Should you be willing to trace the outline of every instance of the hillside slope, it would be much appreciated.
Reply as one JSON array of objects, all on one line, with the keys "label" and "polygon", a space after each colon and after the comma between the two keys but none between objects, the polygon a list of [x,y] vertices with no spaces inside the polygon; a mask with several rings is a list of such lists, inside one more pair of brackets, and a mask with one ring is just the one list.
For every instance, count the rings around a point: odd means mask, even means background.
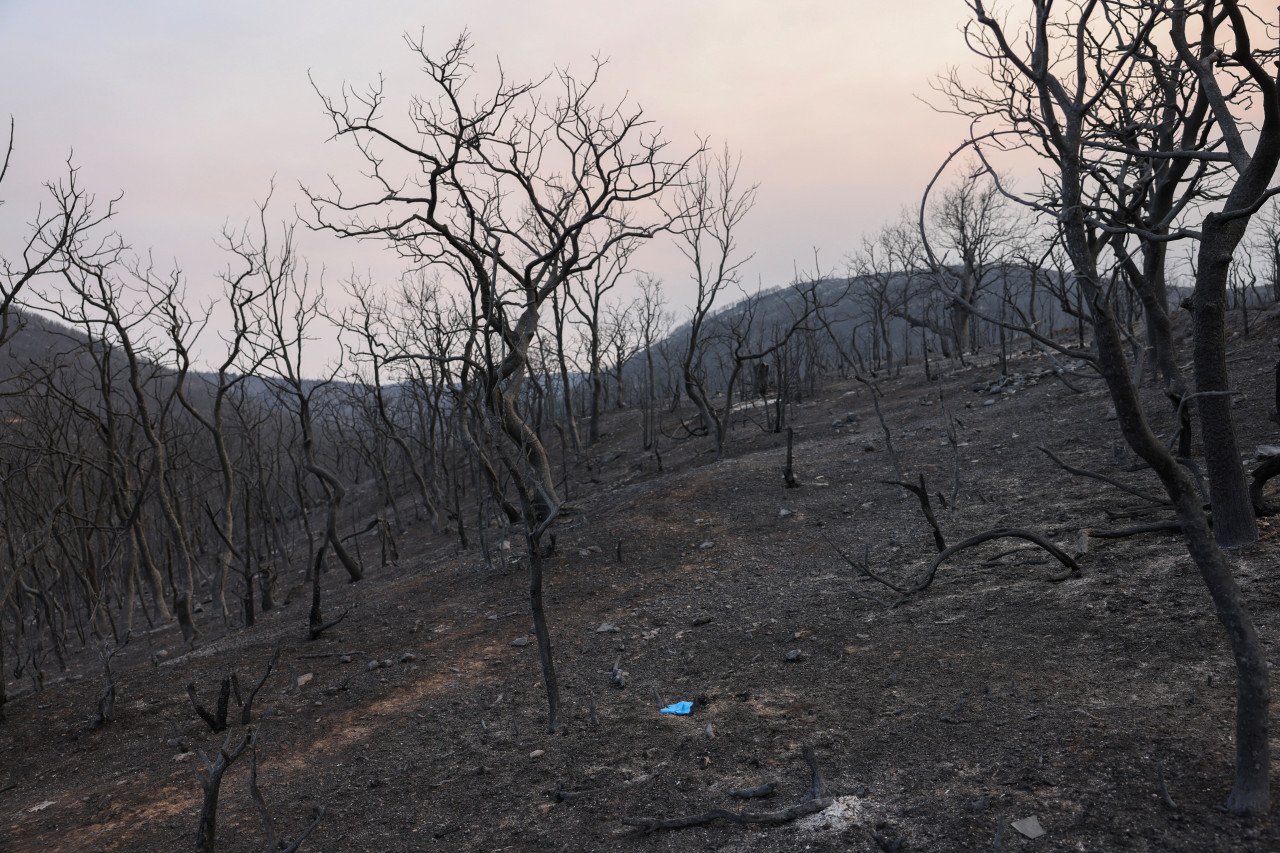
[{"label": "hillside slope", "polygon": [[[989,850],[1000,827],[1003,850],[1280,850],[1280,827],[1219,812],[1230,784],[1235,675],[1225,638],[1177,535],[1089,538],[1080,571],[1053,583],[1061,567],[1040,549],[1015,539],[989,542],[944,562],[932,587],[891,609],[892,590],[856,571],[837,549],[902,587],[918,576],[935,552],[916,498],[882,482],[898,478],[865,387],[850,382],[799,408],[795,450],[800,489],[783,488],[784,436],[737,426],[726,459],[712,459],[707,439],[662,444],[662,469],[641,449],[636,412],[609,413],[604,443],[571,473],[573,511],[560,526],[546,590],[569,730],[548,736],[536,651],[532,646],[519,539],[493,567],[422,526],[400,535],[400,561],[351,586],[330,572],[325,611],[352,614],[314,643],[304,642],[306,609],[299,599],[267,615],[253,628],[187,651],[171,627],[136,638],[117,659],[119,718],[96,731],[86,727],[101,680],[87,656],[68,678],[16,698],[0,731],[0,848],[13,851],[190,850],[202,799],[195,748],[213,758],[222,742],[192,712],[187,683],[209,704],[224,673],[238,671],[241,688],[256,682],[278,642],[282,660],[257,698],[259,783],[280,835],[294,838],[319,805],[327,809],[304,851],[529,850]],[[1035,448],[1151,491],[1158,486],[1124,451],[1101,386],[1075,394],[1046,373],[1048,361],[1024,353],[1003,382],[991,357],[945,375],[940,389],[912,368],[882,381],[884,414],[904,478],[923,476],[950,503],[959,460],[958,507],[935,505],[948,544],[993,527],[1027,528],[1076,554],[1083,530],[1113,529],[1166,517],[1106,485],[1069,476]],[[1271,412],[1276,320],[1232,346],[1242,447],[1277,443]],[[622,817],[679,817],[718,808],[776,811],[800,802],[812,782],[801,749],[811,745],[833,804],[819,814],[771,827],[727,823],[634,836]],[[1277,529],[1264,520],[1262,542],[1233,556],[1262,637],[1272,644],[1280,627]],[[226,774],[219,811],[219,851],[262,850],[262,824],[247,792],[247,754]],[[729,791],[777,782],[771,800],[739,801]],[[1046,834],[1033,843],[1011,825],[1034,815]],[[658,703],[694,701],[690,717],[659,715]],[[1158,389],[1147,389],[1162,431],[1171,427]],[[958,444],[946,440],[947,411],[955,418]],[[1161,778],[1176,809],[1161,800]]]}]

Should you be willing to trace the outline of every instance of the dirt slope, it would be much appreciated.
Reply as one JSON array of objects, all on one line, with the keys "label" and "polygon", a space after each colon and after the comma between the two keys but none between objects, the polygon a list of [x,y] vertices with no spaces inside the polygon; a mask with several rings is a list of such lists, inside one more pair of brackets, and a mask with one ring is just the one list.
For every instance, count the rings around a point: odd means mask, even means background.
[{"label": "dirt slope", "polygon": [[[890,589],[858,575],[835,551],[837,546],[901,586],[918,575],[935,551],[916,499],[880,482],[896,476],[866,389],[849,382],[800,407],[795,448],[800,489],[782,488],[783,437],[743,425],[733,432],[728,458],[713,461],[702,441],[663,444],[664,473],[640,447],[635,412],[612,413],[594,464],[571,471],[574,512],[559,531],[547,594],[569,730],[546,735],[541,681],[531,637],[519,543],[491,570],[452,541],[415,528],[400,536],[402,559],[354,586],[329,573],[326,610],[355,609],[317,643],[305,643],[305,605],[297,600],[249,629],[189,652],[171,627],[135,640],[119,659],[119,719],[94,732],[86,728],[99,680],[87,657],[70,676],[11,703],[0,731],[0,849],[7,851],[191,850],[201,794],[192,747],[213,754],[221,743],[193,714],[184,688],[194,680],[205,702],[229,669],[254,682],[279,641],[282,663],[258,699],[260,785],[282,835],[293,838],[320,804],[328,810],[304,851],[529,850],[769,850],[989,850],[1003,820],[1002,850],[1277,850],[1280,832],[1270,820],[1241,820],[1220,812],[1231,780],[1234,680],[1224,636],[1176,535],[1091,540],[1079,572],[1056,584],[1057,563],[1028,543],[1002,539],[962,553],[943,565],[932,588],[889,610]],[[948,543],[998,525],[1030,528],[1075,554],[1081,528],[1115,528],[1162,517],[1107,518],[1143,502],[1094,481],[1071,478],[1035,448],[1041,443],[1065,460],[1155,491],[1152,475],[1131,469],[1102,389],[1074,393],[1042,372],[1050,363],[1027,354],[1010,365],[1016,380],[995,391],[1000,368],[986,355],[943,380],[945,407],[958,420],[959,506],[938,511]],[[951,498],[953,460],[937,389],[913,369],[882,381],[885,414],[904,474]],[[778,810],[799,802],[811,785],[801,746],[811,745],[834,804],[816,815],[772,828],[729,823],[637,836],[627,834],[622,816],[674,817],[719,808]],[[1277,442],[1270,413],[1275,324],[1233,345],[1242,446]],[[1264,522],[1264,541],[1233,556],[1263,638],[1276,639],[1280,599],[1275,528]],[[247,794],[247,755],[227,773],[220,810],[219,850],[262,850],[262,827]],[[771,800],[743,802],[727,792],[777,781]],[[695,701],[689,717],[659,715],[656,703]],[[1011,825],[1034,815],[1046,834],[1030,841]],[[1158,766],[1177,809],[1159,796]],[[626,672],[625,688],[611,683],[615,663]]]}]

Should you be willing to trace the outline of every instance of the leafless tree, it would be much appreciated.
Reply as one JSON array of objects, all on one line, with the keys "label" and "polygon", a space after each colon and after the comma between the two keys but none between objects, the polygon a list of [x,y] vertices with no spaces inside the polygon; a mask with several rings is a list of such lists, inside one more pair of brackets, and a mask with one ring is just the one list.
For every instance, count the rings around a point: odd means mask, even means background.
[{"label": "leafless tree", "polygon": [[605,392],[603,359],[609,344],[606,325],[606,299],[626,271],[632,255],[640,243],[637,239],[617,243],[606,253],[601,253],[601,261],[590,270],[577,277],[565,291],[577,312],[585,343],[587,364],[588,385],[590,393],[588,429],[588,443],[594,445],[600,441],[600,420]]},{"label": "leafless tree", "polygon": [[[1188,474],[1151,429],[1127,362],[1125,341],[1098,260],[1110,241],[1094,213],[1095,167],[1085,143],[1088,119],[1138,58],[1144,38],[1158,26],[1169,25],[1183,61],[1195,70],[1223,130],[1225,149],[1240,175],[1222,213],[1211,214],[1202,233],[1196,304],[1197,362],[1220,364],[1222,371],[1196,368],[1199,392],[1219,390],[1225,378],[1225,357],[1217,359],[1225,341],[1213,289],[1224,283],[1231,252],[1253,205],[1260,202],[1280,151],[1280,99],[1250,46],[1247,13],[1233,0],[1202,5],[1084,2],[1059,8],[1050,3],[1031,2],[1025,21],[1006,23],[981,0],[968,0],[973,18],[965,33],[984,65],[989,85],[951,88],[954,105],[975,119],[970,145],[985,157],[984,141],[1003,137],[1037,149],[1048,163],[1043,172],[1053,193],[1026,202],[1056,219],[1073,275],[1088,308],[1096,347],[1096,367],[1108,386],[1125,440],[1159,477],[1174,506],[1190,552],[1230,638],[1237,668],[1236,776],[1227,806],[1238,813],[1266,813],[1269,807],[1268,676],[1265,651],[1252,624],[1242,595],[1209,526],[1198,491]],[[1264,123],[1252,158],[1245,150],[1236,119],[1215,110],[1225,108],[1216,76],[1216,42],[1222,37],[1234,44],[1234,57],[1263,95]],[[1231,526],[1232,506],[1214,496],[1215,525]],[[1206,421],[1206,444],[1216,434]]]},{"label": "leafless tree", "polygon": [[313,225],[341,236],[385,240],[418,266],[449,269],[471,294],[474,336],[460,357],[464,377],[477,394],[471,416],[484,433],[484,446],[498,457],[518,496],[530,564],[530,598],[549,706],[549,727],[558,727],[559,698],[542,598],[542,539],[560,512],[561,502],[547,452],[519,405],[530,368],[530,352],[546,301],[604,262],[618,246],[650,237],[669,226],[672,217],[656,208],[655,198],[682,180],[688,158],[671,158],[641,110],[624,104],[597,106],[600,62],[584,77],[561,71],[534,83],[512,82],[500,73],[489,91],[475,94],[469,38],[464,35],[439,57],[419,37],[406,40],[422,63],[431,94],[412,100],[407,134],[381,115],[385,100],[380,88],[321,97],[337,137],[352,140],[373,185],[371,194],[351,201],[342,193],[312,193]]},{"label": "leafless tree", "polygon": [[[326,377],[311,380],[303,376],[303,353],[314,323],[323,319],[323,289],[311,283],[308,268],[295,254],[292,224],[284,228],[278,249],[273,249],[265,229],[256,242],[246,243],[242,251],[254,258],[253,265],[263,296],[248,303],[252,334],[246,341],[252,359],[266,370],[281,402],[289,407],[300,429],[301,468],[319,482],[325,496],[326,512],[323,539],[316,562],[320,564],[326,548],[331,548],[353,583],[363,578],[363,568],[349,552],[337,530],[338,513],[348,490],[341,479],[318,459],[314,402],[318,393],[333,381],[341,366],[336,364]],[[313,611],[312,630],[318,622]]]},{"label": "leafless tree", "polygon": [[741,224],[754,205],[757,185],[739,188],[740,157],[733,156],[726,147],[715,157],[704,151],[694,160],[692,177],[677,193],[676,239],[678,247],[691,265],[690,276],[696,288],[681,363],[681,376],[685,393],[698,410],[702,431],[716,436],[721,430],[703,385],[702,360],[708,319],[725,288],[738,284],[741,267],[753,256],[741,254],[737,241]]}]

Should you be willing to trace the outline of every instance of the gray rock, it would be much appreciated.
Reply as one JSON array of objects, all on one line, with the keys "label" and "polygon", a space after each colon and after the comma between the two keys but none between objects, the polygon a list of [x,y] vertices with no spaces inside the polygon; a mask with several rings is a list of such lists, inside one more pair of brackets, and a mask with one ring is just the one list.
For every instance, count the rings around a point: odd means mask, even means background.
[{"label": "gray rock", "polygon": [[704,541],[698,546],[700,550],[707,550],[713,548],[716,544],[712,541]]},{"label": "gray rock", "polygon": [[1026,837],[1030,839],[1035,839],[1047,834],[1035,815],[1012,823],[1013,828]]},{"label": "gray rock", "polygon": [[789,650],[785,655],[785,660],[788,662],[798,662],[803,661],[806,657],[802,650],[798,649]]},{"label": "gray rock", "polygon": [[783,518],[790,517],[793,513],[789,510],[784,508],[779,510],[778,517]]},{"label": "gray rock", "polygon": [[995,404],[995,399],[988,399],[983,401],[983,406],[991,406]]},{"label": "gray rock", "polygon": [[418,658],[414,653],[410,652],[406,652],[401,656],[400,661],[402,663],[409,663],[414,661]]},{"label": "gray rock", "polygon": [[596,633],[617,633],[621,630],[616,626],[608,622],[604,622],[600,626],[596,628]]},{"label": "gray rock", "polygon": [[510,645],[514,647],[524,647],[529,644],[529,640],[525,637],[520,637],[511,641]]},{"label": "gray rock", "polygon": [[692,623],[695,626],[700,626],[708,624],[714,621],[714,618],[708,615],[702,615],[695,618]]}]

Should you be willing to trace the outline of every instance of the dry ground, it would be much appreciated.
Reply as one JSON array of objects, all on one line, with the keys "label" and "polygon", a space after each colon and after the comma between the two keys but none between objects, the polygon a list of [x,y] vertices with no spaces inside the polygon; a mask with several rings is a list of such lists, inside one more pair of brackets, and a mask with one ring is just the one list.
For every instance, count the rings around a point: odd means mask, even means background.
[{"label": "dry ground", "polygon": [[[258,700],[260,783],[282,835],[293,837],[320,804],[328,810],[304,851],[528,850],[729,851],[989,849],[1003,820],[1002,850],[1280,850],[1280,829],[1269,819],[1239,819],[1221,812],[1232,774],[1233,669],[1223,631],[1176,535],[1091,540],[1079,574],[1053,584],[1058,566],[1033,547],[1007,539],[961,553],[942,567],[932,588],[891,610],[865,597],[891,598],[890,590],[856,574],[835,545],[901,583],[927,566],[934,547],[915,499],[879,482],[896,477],[866,389],[851,381],[797,409],[796,455],[800,489],[782,487],[783,436],[740,425],[724,460],[713,459],[704,440],[663,443],[664,473],[640,447],[634,412],[611,413],[593,464],[571,469],[573,514],[558,531],[547,594],[568,731],[549,736],[535,646],[511,643],[531,635],[519,543],[495,567],[418,527],[400,536],[402,560],[351,586],[329,573],[326,612],[352,605],[352,616],[314,643],[305,642],[305,604],[297,600],[245,630],[187,651],[172,627],[136,639],[117,660],[121,695],[116,720],[95,731],[86,727],[99,681],[87,657],[66,677],[11,703],[0,731],[0,848],[6,851],[191,850],[201,794],[192,747],[211,753],[222,743],[193,714],[184,686],[194,680],[206,700],[227,670],[254,681],[280,641],[283,661]],[[991,393],[1000,368],[985,354],[942,382],[946,409],[958,420],[959,511],[938,510],[949,543],[997,525],[1033,529],[1075,553],[1080,529],[1120,527],[1154,517],[1107,518],[1142,501],[1064,473],[1035,448],[1041,443],[1069,462],[1154,490],[1155,480],[1122,451],[1104,390],[1074,393],[1052,378],[1026,379]],[[885,413],[903,472],[951,498],[953,458],[937,389],[915,367],[882,381]],[[835,804],[820,814],[775,828],[720,823],[644,836],[627,835],[621,817],[691,815],[714,807],[780,809],[799,801],[810,785],[801,745],[812,745]],[[1243,447],[1276,442],[1271,391],[1279,325],[1234,341],[1233,366]],[[1266,523],[1262,542],[1232,556],[1262,635],[1270,646],[1280,634],[1276,528]],[[247,758],[227,772],[220,811],[219,850],[263,850],[261,826],[247,795]],[[742,804],[728,791],[777,781],[772,800]],[[657,700],[697,702],[689,718],[659,715]],[[1031,378],[1048,360],[1026,354],[1011,364],[1011,373]],[[1009,825],[1033,815],[1047,834],[1030,841]],[[627,674],[625,688],[610,683],[615,660]],[[1176,810],[1159,796],[1159,766]],[[1158,390],[1149,390],[1153,408],[1167,422]]]}]

